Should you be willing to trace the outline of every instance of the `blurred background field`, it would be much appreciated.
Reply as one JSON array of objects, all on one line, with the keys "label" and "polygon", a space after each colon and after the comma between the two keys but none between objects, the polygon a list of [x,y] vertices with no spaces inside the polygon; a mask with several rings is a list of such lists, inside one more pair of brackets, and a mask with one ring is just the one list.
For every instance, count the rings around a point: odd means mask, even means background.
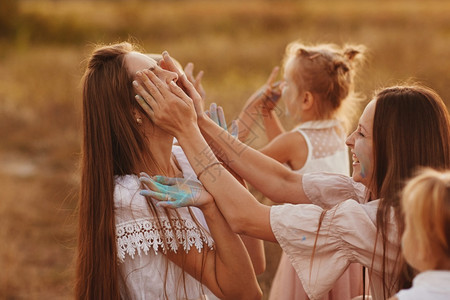
[{"label": "blurred background field", "polygon": [[[280,63],[287,43],[298,38],[307,43],[325,42],[363,44],[368,48],[367,60],[357,79],[357,89],[369,100],[374,89],[410,80],[421,82],[433,88],[450,104],[450,1],[378,1],[364,0],[258,1],[254,0],[204,1],[77,1],[1,0],[0,5],[0,255],[0,299],[72,299],[73,261],[76,239],[76,220],[75,211],[78,189],[78,163],[80,148],[80,79],[85,65],[84,61],[94,44],[130,40],[138,43],[148,52],[160,52],[167,50],[184,65],[190,61],[195,62],[196,70],[205,70],[204,82],[208,102],[216,102],[224,107],[228,121],[235,118],[247,97],[265,81],[273,66]],[[266,295],[278,261],[280,248],[266,243],[268,268],[258,279]],[[255,147],[265,144],[264,134],[260,131]]]}]

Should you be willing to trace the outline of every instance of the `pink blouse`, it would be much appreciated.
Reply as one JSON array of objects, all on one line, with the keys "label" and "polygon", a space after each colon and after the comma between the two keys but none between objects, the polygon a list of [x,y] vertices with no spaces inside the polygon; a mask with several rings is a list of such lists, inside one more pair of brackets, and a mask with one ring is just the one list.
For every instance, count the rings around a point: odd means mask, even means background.
[{"label": "pink blouse", "polygon": [[[369,268],[371,293],[374,300],[383,299],[382,277],[382,261],[383,251],[380,235],[377,243],[376,213],[380,199],[364,204],[365,189],[363,185],[355,182],[352,178],[344,175],[325,173],[310,173],[304,175],[302,184],[306,195],[313,204],[302,204],[296,205],[288,204],[272,206],[270,216],[272,230],[278,242],[289,258],[301,281],[306,292],[311,299],[319,299],[332,288],[334,283],[346,269],[350,263],[357,262]],[[388,224],[388,236],[386,257],[388,262],[387,269],[392,273],[399,248],[398,230],[392,211]],[[320,231],[317,232],[320,223]]]}]

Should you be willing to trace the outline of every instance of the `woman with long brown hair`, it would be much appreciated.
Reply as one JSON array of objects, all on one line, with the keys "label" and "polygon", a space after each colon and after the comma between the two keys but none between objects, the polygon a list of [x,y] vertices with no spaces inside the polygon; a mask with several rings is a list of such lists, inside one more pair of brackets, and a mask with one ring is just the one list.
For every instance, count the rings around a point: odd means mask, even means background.
[{"label": "woman with long brown hair", "polygon": [[[239,186],[230,174],[212,160],[208,167],[210,177],[203,175],[200,179],[235,232],[244,233],[254,237],[279,243],[290,259],[310,299],[318,299],[326,293],[351,262],[359,262],[369,269],[371,290],[373,299],[385,299],[410,284],[413,275],[401,256],[400,239],[403,229],[403,220],[399,205],[399,195],[404,183],[418,167],[450,168],[450,117],[442,99],[431,89],[420,86],[397,86],[381,90],[366,107],[359,121],[358,128],[346,139],[353,155],[353,177],[323,173],[298,174],[287,169],[283,165],[240,142],[205,117],[198,98],[186,95],[181,89],[174,87],[165,88],[153,74],[139,77],[140,83],[136,90],[146,101],[139,101],[155,123],[175,135],[190,161],[203,160],[212,155],[206,148],[205,138],[234,171],[269,198],[305,204],[292,205],[288,204],[269,207],[260,203],[246,190]],[[213,201],[205,192],[201,196],[193,195],[185,201],[173,201],[172,194],[187,184],[165,177],[142,178],[151,190],[142,192],[165,201],[165,206],[200,205]],[[201,168],[194,167],[195,172],[200,172]]]},{"label": "woman with long brown hair", "polygon": [[158,206],[153,199],[139,195],[140,183],[138,177],[139,172],[144,171],[150,174],[163,174],[173,177],[178,177],[200,186],[181,148],[173,146],[173,136],[152,123],[135,100],[132,82],[137,70],[150,70],[168,86],[178,81],[178,74],[163,69],[157,65],[156,61],[134,50],[130,43],[122,43],[96,48],[89,58],[83,80],[83,136],[79,209],[78,249],[76,283],[76,299],[206,299],[212,293],[217,297],[227,299],[259,299],[261,294],[249,256],[239,236],[233,233],[215,205],[206,206],[200,211],[196,208],[169,209]]}]

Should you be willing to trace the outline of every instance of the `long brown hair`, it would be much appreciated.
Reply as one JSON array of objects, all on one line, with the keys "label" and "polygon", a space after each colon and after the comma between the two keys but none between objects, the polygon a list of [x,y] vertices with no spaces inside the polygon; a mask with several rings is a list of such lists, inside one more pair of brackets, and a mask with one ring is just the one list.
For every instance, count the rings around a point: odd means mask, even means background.
[{"label": "long brown hair", "polygon": [[83,78],[83,97],[82,112],[83,134],[81,168],[81,187],[79,205],[78,252],[76,282],[76,299],[119,299],[117,256],[115,230],[114,205],[113,196],[115,175],[136,174],[139,167],[144,168],[143,164],[144,160],[142,154],[145,150],[146,141],[140,131],[131,111],[136,106],[130,78],[124,66],[124,55],[133,50],[132,44],[122,43],[116,45],[101,47],[95,50],[88,61],[87,68]]},{"label": "long brown hair", "polygon": [[401,191],[405,183],[419,167],[431,167],[437,169],[450,169],[450,117],[444,103],[437,93],[430,89],[419,85],[413,86],[396,86],[382,90],[374,97],[377,99],[373,125],[373,143],[374,173],[369,188],[376,197],[381,199],[377,213],[377,230],[381,237],[383,248],[383,286],[385,297],[393,294],[397,289],[410,287],[413,275],[412,270],[398,253],[395,270],[399,273],[389,276],[386,269],[387,263],[386,258],[389,215],[392,207],[395,213],[396,221],[399,228],[399,241],[403,231],[404,223],[400,207]]},{"label": "long brown hair", "polygon": [[[121,275],[118,266],[114,208],[114,189],[116,176],[139,174],[140,170],[152,174],[168,175],[160,167],[150,151],[148,139],[134,117],[133,110],[138,110],[145,117],[145,113],[135,100],[131,75],[127,72],[123,57],[135,48],[131,43],[123,43],[97,47],[90,56],[83,79],[83,102],[82,109],[83,136],[81,166],[81,186],[79,202],[78,250],[75,293],[77,299],[120,299],[118,279]],[[174,219],[181,219],[178,211],[169,209],[158,210],[151,199],[146,197],[149,214],[155,217],[156,226],[162,238],[163,250],[168,248],[166,233],[159,217],[163,216],[168,219],[170,229],[180,228],[185,235],[187,231],[185,224],[174,224]],[[189,207],[189,212],[193,220],[200,229],[202,238],[207,234],[198,222]],[[179,251],[182,261],[180,268],[184,271],[186,260],[186,251]],[[181,280],[186,295],[185,272],[181,273]],[[203,250],[201,278],[207,252]],[[164,293],[167,298],[166,281],[164,281]],[[167,279],[168,261],[166,257],[166,277]],[[181,246],[179,239],[175,239],[176,245]]]}]

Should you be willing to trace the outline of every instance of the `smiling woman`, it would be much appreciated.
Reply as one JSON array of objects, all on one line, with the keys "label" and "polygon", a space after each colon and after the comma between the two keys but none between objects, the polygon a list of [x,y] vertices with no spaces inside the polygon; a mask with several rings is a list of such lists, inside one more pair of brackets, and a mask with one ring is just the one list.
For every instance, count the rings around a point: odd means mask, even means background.
[{"label": "smiling woman", "polygon": [[[404,183],[419,166],[439,168],[450,168],[450,117],[441,98],[433,90],[419,86],[399,86],[385,89],[377,93],[362,115],[358,129],[348,138],[348,144],[354,154],[355,169],[352,178],[342,175],[315,173],[300,175],[286,168],[278,162],[241,143],[205,116],[200,101],[193,96],[197,120],[186,110],[187,96],[179,87],[166,88],[158,78],[151,74],[142,82],[152,95],[139,88],[138,92],[148,102],[140,104],[147,110],[151,107],[153,121],[176,136],[190,161],[203,161],[213,155],[205,139],[214,144],[217,155],[228,162],[232,169],[265,195],[271,199],[305,203],[297,205],[288,204],[269,207],[260,203],[236,182],[232,175],[222,168],[212,169],[209,175],[200,177],[202,184],[213,197],[216,204],[235,232],[279,243],[288,256],[311,299],[321,299],[351,262],[358,262],[369,268],[371,290],[374,299],[385,299],[411,283],[413,274],[402,259],[400,249],[400,237],[403,230],[403,219],[399,207],[399,195]],[[152,178],[142,178],[153,191],[148,193],[165,201],[181,189],[186,190],[183,184],[163,177]],[[209,205],[213,198],[197,197],[195,206]],[[202,172],[201,166],[193,166],[196,173]],[[193,205],[191,199],[186,199],[185,205]],[[181,201],[176,201],[173,206],[179,206]],[[164,60],[171,60],[167,54]]]},{"label": "smiling woman", "polygon": [[356,131],[353,132],[347,139],[346,144],[352,149],[353,167],[353,180],[363,183],[367,187],[371,179],[368,175],[372,174],[373,168],[373,149],[372,137],[374,116],[376,105],[376,101],[372,100],[366,107],[361,117]]}]

